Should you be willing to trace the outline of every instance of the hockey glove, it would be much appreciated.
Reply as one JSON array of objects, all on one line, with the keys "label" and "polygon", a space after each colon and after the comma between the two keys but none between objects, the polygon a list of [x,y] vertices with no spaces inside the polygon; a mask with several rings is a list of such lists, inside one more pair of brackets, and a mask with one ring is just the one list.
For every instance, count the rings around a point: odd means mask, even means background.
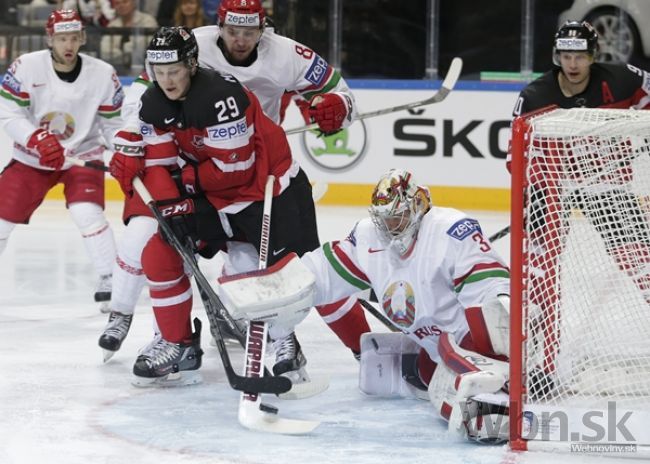
[{"label": "hockey glove", "polygon": [[199,181],[198,166],[192,163],[189,163],[182,167],[181,176],[182,186],[185,191],[186,192],[191,195],[196,194],[202,192],[202,190]]},{"label": "hockey glove", "polygon": [[27,148],[35,149],[39,155],[39,164],[43,166],[58,170],[63,166],[65,160],[64,155],[64,147],[60,144],[56,135],[41,128],[39,128],[31,135],[27,143]]},{"label": "hockey glove", "polygon": [[142,137],[140,134],[124,131],[119,131],[115,137],[114,144],[116,151],[113,155],[109,165],[110,174],[118,181],[122,190],[127,197],[133,196],[133,181],[134,177],[143,175],[144,171],[144,164],[142,144]]},{"label": "hockey glove", "polygon": [[351,103],[344,97],[337,94],[328,93],[326,94],[317,95],[311,99],[309,113],[314,122],[318,124],[320,130],[325,134],[331,134],[343,128],[346,119],[351,114]]}]

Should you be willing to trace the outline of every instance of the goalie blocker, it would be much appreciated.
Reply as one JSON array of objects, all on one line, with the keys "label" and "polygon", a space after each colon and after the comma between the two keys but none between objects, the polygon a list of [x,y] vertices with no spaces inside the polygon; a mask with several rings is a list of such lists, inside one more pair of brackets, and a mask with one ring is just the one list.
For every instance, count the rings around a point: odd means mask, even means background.
[{"label": "goalie blocker", "polygon": [[[359,387],[367,395],[390,397],[411,397],[430,400],[437,412],[446,420],[450,431],[470,440],[491,443],[500,443],[507,440],[509,427],[507,387],[508,383],[509,321],[509,295],[500,295],[479,306],[465,309],[467,326],[457,334],[440,333],[437,353],[427,353],[420,348],[417,337],[399,333],[367,333],[362,336]],[[295,324],[306,316],[313,302],[315,283],[314,276],[296,255],[292,253],[268,269],[220,278],[220,292],[234,318],[260,320],[273,324]],[[419,358],[429,361],[429,377],[424,373],[423,364]],[[456,337],[463,341],[457,344]]]},{"label": "goalie blocker", "polygon": [[220,295],[235,320],[249,320],[266,322],[271,326],[280,326],[292,328],[302,321],[308,314],[313,304],[313,298],[315,283],[315,277],[301,261],[295,253],[290,253],[273,265],[265,269],[218,278]]}]

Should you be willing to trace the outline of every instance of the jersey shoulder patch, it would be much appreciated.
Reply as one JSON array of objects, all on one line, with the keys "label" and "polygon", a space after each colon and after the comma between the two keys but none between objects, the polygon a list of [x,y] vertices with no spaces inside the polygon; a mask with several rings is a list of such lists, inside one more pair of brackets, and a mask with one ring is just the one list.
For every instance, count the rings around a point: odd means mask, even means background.
[{"label": "jersey shoulder patch", "polygon": [[447,234],[451,237],[457,240],[462,240],[469,236],[473,233],[477,231],[482,233],[480,226],[477,220],[469,218],[464,218],[457,221],[447,230]]},{"label": "jersey shoulder patch", "polygon": [[314,53],[315,56],[311,64],[307,70],[304,76],[305,79],[310,82],[317,87],[321,86],[326,75],[329,67],[328,63],[321,57],[317,54]]}]

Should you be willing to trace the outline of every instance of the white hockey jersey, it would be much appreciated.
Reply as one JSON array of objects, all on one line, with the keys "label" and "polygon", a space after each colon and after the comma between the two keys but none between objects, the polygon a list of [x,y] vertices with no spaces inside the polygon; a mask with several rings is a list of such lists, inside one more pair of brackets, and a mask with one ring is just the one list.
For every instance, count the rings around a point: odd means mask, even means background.
[{"label": "white hockey jersey", "polygon": [[455,209],[434,207],[423,217],[414,250],[407,258],[402,259],[381,240],[371,219],[360,220],[345,241],[326,243],[320,248],[303,256],[302,260],[316,276],[317,286],[314,305],[335,301],[369,288],[373,289],[385,314],[396,327],[403,330],[437,362],[439,358],[437,346],[441,332],[450,332],[459,343],[469,330],[464,313],[465,308],[475,306],[500,294],[509,294],[509,271],[503,260],[494,250],[482,233],[479,223]]},{"label": "white hockey jersey", "polygon": [[276,123],[280,123],[280,113],[281,99],[285,91],[296,92],[306,100],[310,100],[314,95],[324,93],[336,93],[347,95],[354,102],[352,95],[345,81],[337,70],[331,66],[313,50],[289,38],[275,34],[271,29],[265,29],[257,48],[257,58],[250,66],[233,66],[227,61],[217,43],[219,32],[219,26],[204,26],[193,30],[199,46],[199,65],[234,76],[257,96],[265,113]]},{"label": "white hockey jersey", "polygon": [[[115,133],[122,125],[120,113],[124,96],[120,81],[113,67],[107,63],[85,54],[78,54],[82,60],[81,72],[74,82],[65,82],[58,77],[53,67],[50,50],[42,50],[20,56],[7,70],[0,89],[0,125],[14,141],[13,158],[33,167],[46,170],[50,169],[39,164],[39,154],[25,146],[34,131],[40,127],[58,135],[67,156],[88,160],[103,160],[104,144],[112,141]],[[65,163],[63,169],[69,168],[71,164]]]}]

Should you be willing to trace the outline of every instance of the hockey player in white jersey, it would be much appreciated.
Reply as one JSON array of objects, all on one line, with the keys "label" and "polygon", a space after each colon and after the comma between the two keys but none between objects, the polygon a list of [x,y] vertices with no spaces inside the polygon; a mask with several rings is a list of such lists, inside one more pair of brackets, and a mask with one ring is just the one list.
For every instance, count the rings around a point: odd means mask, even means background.
[{"label": "hockey player in white jersey", "polygon": [[14,142],[12,159],[0,175],[0,187],[3,193],[0,197],[0,253],[5,248],[9,237],[16,224],[26,224],[49,190],[59,183],[63,184],[67,208],[80,231],[88,253],[99,278],[94,299],[104,306],[110,300],[112,265],[115,259],[115,248],[112,230],[104,215],[104,174],[99,171],[73,167],[65,161],[64,155],[89,161],[103,162],[104,140],[112,140],[115,131],[121,126],[120,113],[123,97],[121,84],[112,66],[100,60],[79,52],[86,39],[81,19],[75,10],[57,10],[50,14],[46,26],[48,49],[22,55],[13,62],[5,74],[0,91],[0,125]]},{"label": "hockey player in white jersey", "polygon": [[[385,396],[412,396],[429,399],[442,417],[449,421],[450,428],[473,440],[499,442],[507,439],[508,421],[506,410],[509,342],[509,269],[484,235],[478,222],[458,210],[432,206],[427,188],[416,184],[408,171],[392,170],[381,178],[372,195],[369,218],[359,221],[345,240],[326,243],[320,248],[302,256],[299,267],[292,260],[261,275],[242,274],[241,278],[222,279],[220,291],[236,317],[254,319],[280,313],[272,324],[301,317],[301,307],[336,300],[371,287],[378,297],[381,308],[394,327],[403,333],[367,333],[362,336],[360,387],[367,394]],[[305,298],[305,289],[290,288],[304,272],[315,277],[313,298],[302,305],[294,302]],[[274,278],[277,297],[269,295],[269,278]],[[280,300],[283,307],[298,309],[278,311]],[[265,297],[257,299],[257,288]]]},{"label": "hockey player in white jersey", "polygon": [[[354,100],[346,83],[340,73],[308,47],[265,29],[265,12],[258,0],[223,0],[218,9],[218,26],[207,26],[193,30],[199,45],[199,65],[235,76],[257,96],[265,113],[276,123],[280,123],[281,100],[286,91],[294,92],[310,104],[309,114],[324,133],[330,133],[349,126],[356,113]],[[127,333],[137,299],[144,284],[140,261],[140,250],[156,229],[155,221],[147,217],[147,210],[137,210],[131,207],[132,202],[128,197],[124,218],[128,225],[118,251],[118,266],[114,269],[115,281],[112,314],[107,327],[99,342],[107,359],[119,348]],[[360,350],[360,335],[370,330],[362,308],[355,298],[346,299],[316,308],[326,323],[356,356]],[[243,272],[257,268],[256,249],[250,244],[229,242],[225,270],[229,273]],[[133,192],[130,183],[134,175],[142,170],[142,160],[132,154],[116,153],[111,163],[111,170],[129,196]],[[304,193],[300,210],[315,249],[319,244],[310,184],[301,169],[299,175]],[[273,344],[285,369],[292,370],[305,362],[294,334]],[[151,84],[145,72],[134,83],[127,97],[125,107],[136,107],[139,95]]]}]

